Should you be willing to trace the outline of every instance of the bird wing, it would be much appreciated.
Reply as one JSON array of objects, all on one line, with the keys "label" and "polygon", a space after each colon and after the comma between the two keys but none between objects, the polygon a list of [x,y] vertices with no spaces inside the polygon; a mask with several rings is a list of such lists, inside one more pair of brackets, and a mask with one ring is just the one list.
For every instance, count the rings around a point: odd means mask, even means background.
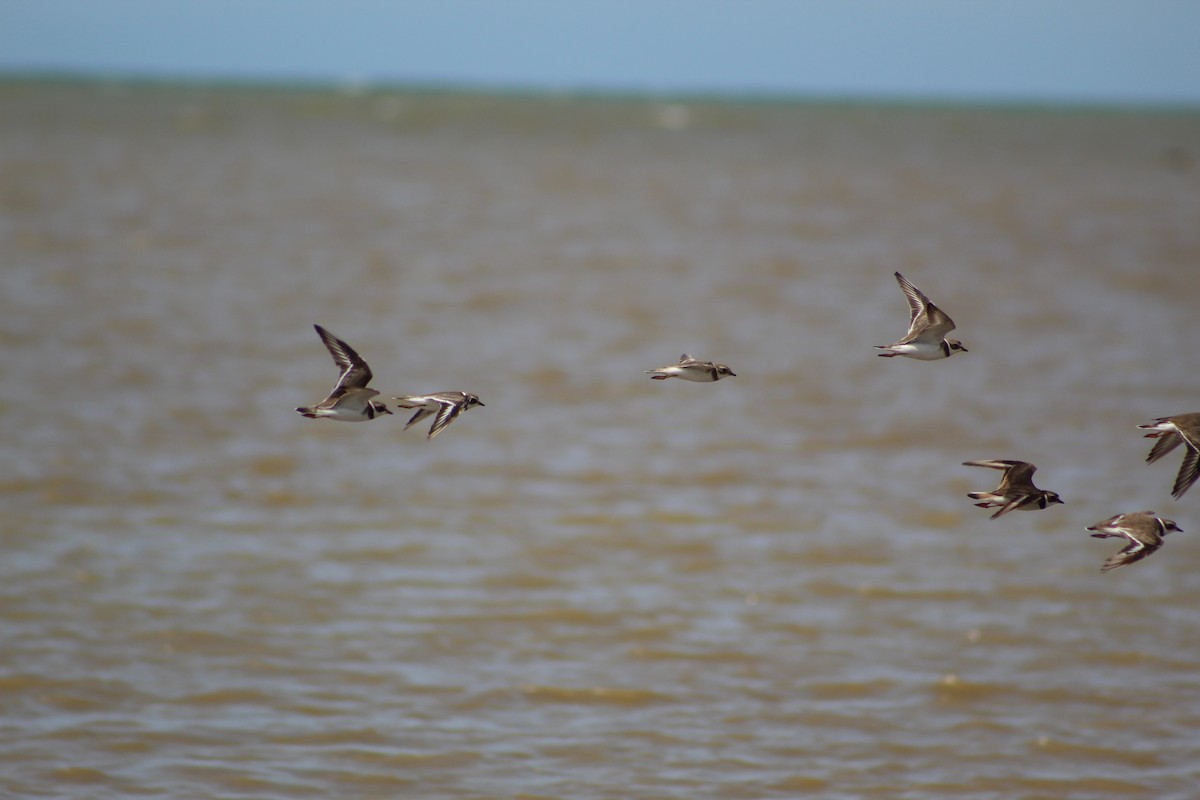
[{"label": "bird wing", "polygon": [[1009,486],[1017,487],[1022,486],[1033,487],[1032,478],[1037,469],[1035,465],[1025,462],[1015,461],[1005,473],[1002,479],[1002,483],[1007,482]]},{"label": "bird wing", "polygon": [[1180,444],[1184,441],[1182,436],[1173,431],[1165,431],[1160,434],[1153,434],[1147,435],[1156,438],[1155,443],[1147,456],[1146,463],[1153,463],[1172,451]]},{"label": "bird wing", "polygon": [[319,325],[313,326],[332,356],[336,364],[342,371],[330,397],[337,398],[352,389],[365,388],[373,376],[369,366],[354,349]]},{"label": "bird wing", "polygon": [[1172,491],[1172,496],[1178,500],[1196,481],[1200,473],[1200,451],[1193,447],[1189,441],[1187,450],[1185,454]]},{"label": "bird wing", "polygon": [[982,459],[963,462],[963,465],[981,467],[1002,470],[1009,472],[1023,467],[1028,469],[1028,475],[1030,476],[1036,471],[1036,467],[1030,463],[1016,460],[992,459]]},{"label": "bird wing", "polygon": [[1033,489],[1032,477],[1037,468],[1032,463],[1014,460],[986,459],[973,461],[963,462],[963,465],[1005,470],[995,494],[1008,494],[1013,488],[1028,488]]},{"label": "bird wing", "polygon": [[419,408],[416,412],[404,426],[404,430],[406,430],[422,419],[433,414],[433,411],[423,408]]},{"label": "bird wing", "polygon": [[895,276],[908,301],[910,309],[910,325],[907,335],[897,343],[908,343],[919,340],[939,341],[956,327],[952,319],[900,273],[895,271]]},{"label": "bird wing", "polygon": [[1127,546],[1109,558],[1101,568],[1101,572],[1111,571],[1143,559],[1161,547],[1161,540],[1158,544],[1139,541],[1131,538]]},{"label": "bird wing", "polygon": [[995,519],[1011,511],[1018,510],[1037,501],[1039,495],[1020,493],[1009,497],[1007,503],[991,516],[990,519]]},{"label": "bird wing", "polygon": [[442,406],[439,410],[428,435],[429,440],[435,437],[458,416],[462,409],[465,401],[461,400],[455,401],[440,401]]}]

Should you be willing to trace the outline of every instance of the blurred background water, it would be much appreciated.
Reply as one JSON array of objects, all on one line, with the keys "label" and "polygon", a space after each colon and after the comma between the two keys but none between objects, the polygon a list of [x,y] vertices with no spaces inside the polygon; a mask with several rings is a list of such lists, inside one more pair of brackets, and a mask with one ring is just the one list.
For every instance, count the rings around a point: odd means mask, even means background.
[{"label": "blurred background water", "polygon": [[[1200,408],[1200,116],[1193,113],[733,102],[12,82],[0,85],[0,212],[3,458],[0,601],[0,793],[10,797],[905,798],[1193,797],[1200,775],[1198,491],[1171,500],[1177,457],[1147,467],[1137,423]],[[384,396],[462,388],[484,399],[432,442],[398,415],[358,426],[303,419],[292,409],[324,398],[338,372],[311,326],[324,324],[368,359]],[[956,320],[968,352],[937,363],[879,359],[872,348],[904,334],[908,310],[891,272],[900,269]],[[964,495],[994,486],[1000,474],[959,465],[979,457],[1027,459],[1066,505],[989,521]],[[1152,558],[1103,577],[1097,568],[1120,543],[1090,539],[1083,528],[1120,511],[1160,510],[1183,527]],[[643,372],[687,353],[729,364],[738,376],[714,385],[651,381]]]}]

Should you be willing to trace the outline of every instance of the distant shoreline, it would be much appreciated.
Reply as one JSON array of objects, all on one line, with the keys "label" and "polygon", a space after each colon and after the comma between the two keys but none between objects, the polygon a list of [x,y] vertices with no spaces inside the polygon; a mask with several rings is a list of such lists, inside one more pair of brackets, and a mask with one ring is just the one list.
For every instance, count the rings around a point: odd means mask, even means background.
[{"label": "distant shoreline", "polygon": [[617,89],[525,87],[446,82],[407,83],[400,81],[385,81],[251,77],[211,77],[114,72],[105,74],[48,70],[0,70],[0,89],[23,86],[106,87],[125,89],[175,89],[185,91],[278,92],[304,94],[376,97],[386,95],[469,97],[558,102],[570,101],[670,103],[714,105],[776,106],[950,110],[1143,114],[1183,116],[1200,115],[1200,106],[1154,102],[1064,101],[1018,98],[893,97],[889,96],[748,92],[623,90]]}]

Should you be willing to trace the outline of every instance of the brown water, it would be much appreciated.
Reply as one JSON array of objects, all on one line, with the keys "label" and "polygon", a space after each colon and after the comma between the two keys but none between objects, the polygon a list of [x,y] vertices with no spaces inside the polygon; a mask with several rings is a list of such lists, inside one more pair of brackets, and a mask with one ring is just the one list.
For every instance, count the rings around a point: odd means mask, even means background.
[{"label": "brown water", "polygon": [[[0,572],[0,797],[359,798],[1194,798],[1200,783],[1200,489],[1171,500],[1177,455],[1149,467],[1136,424],[1200,407],[1200,115],[814,106],[10,84],[0,87],[0,201],[3,520]],[[337,374],[311,323],[344,337],[370,361],[384,395],[465,388],[484,400],[431,443],[396,416],[358,426],[303,419],[291,409],[323,398]],[[908,322],[896,268],[953,315],[969,352],[938,363],[877,359],[871,346],[896,340]],[[1028,459],[1067,505],[991,520],[964,495],[994,486],[998,474],[959,465],[976,458]],[[1118,511],[1161,510],[1185,529],[1149,559],[1107,576],[1097,568],[1120,543],[1090,539],[1083,528]],[[731,364],[738,376],[716,384],[654,383],[643,373],[686,352]]]}]

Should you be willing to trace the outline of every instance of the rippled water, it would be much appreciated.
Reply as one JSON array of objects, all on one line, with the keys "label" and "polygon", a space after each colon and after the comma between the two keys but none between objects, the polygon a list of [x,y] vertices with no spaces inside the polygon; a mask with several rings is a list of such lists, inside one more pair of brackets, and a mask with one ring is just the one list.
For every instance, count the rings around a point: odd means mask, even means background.
[{"label": "rippled water", "polygon": [[[1200,117],[1194,114],[770,105],[7,83],[0,87],[0,192],[3,558],[0,562],[0,793],[7,797],[922,798],[1194,797],[1200,777],[1199,491],[1171,500],[1177,456],[1149,466],[1137,423],[1200,408]],[[396,416],[358,426],[303,419],[291,409],[323,398],[337,374],[311,323],[347,339],[371,364],[384,395],[464,388],[485,400],[431,442]],[[871,346],[896,340],[908,321],[893,270],[900,269],[954,317],[969,352],[939,363],[877,359]],[[964,495],[994,486],[998,474],[959,465],[979,457],[1028,459],[1067,505],[991,520]],[[1119,543],[1088,538],[1085,525],[1143,507],[1165,512],[1182,527],[1154,557],[1107,576],[1097,570]],[[686,352],[731,364],[738,377],[711,384],[649,381],[644,372]]]}]

